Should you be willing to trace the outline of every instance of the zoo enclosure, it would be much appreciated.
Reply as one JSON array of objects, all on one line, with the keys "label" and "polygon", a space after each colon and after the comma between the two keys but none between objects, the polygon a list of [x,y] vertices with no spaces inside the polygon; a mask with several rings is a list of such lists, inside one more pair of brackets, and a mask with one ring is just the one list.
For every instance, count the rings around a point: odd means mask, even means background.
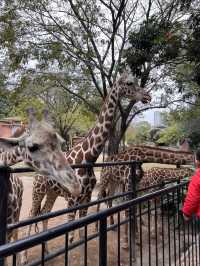
[{"label": "zoo enclosure", "polygon": [[[63,254],[63,265],[69,265],[69,252],[78,247],[83,247],[84,251],[82,254],[83,265],[90,265],[88,262],[89,253],[88,248],[88,243],[94,239],[98,239],[98,247],[99,258],[95,265],[99,265],[104,266],[108,265],[109,255],[108,235],[111,230],[116,229],[115,235],[116,241],[116,253],[114,265],[120,265],[123,258],[122,246],[123,227],[127,224],[129,228],[128,233],[128,256],[127,265],[199,265],[200,257],[200,252],[198,247],[199,237],[199,223],[194,218],[189,225],[181,224],[181,218],[176,212],[171,214],[172,206],[175,210],[179,210],[188,182],[185,182],[136,198],[135,182],[136,166],[139,162],[117,162],[111,163],[76,165],[72,168],[88,168],[118,165],[129,165],[131,169],[129,181],[131,191],[86,204],[45,214],[40,216],[25,220],[15,224],[6,226],[6,212],[8,189],[8,178],[11,173],[17,173],[33,171],[27,168],[21,168],[15,169],[4,167],[0,168],[0,196],[0,265],[4,265],[4,257],[12,256],[12,265],[16,265],[16,255],[20,252],[37,245],[41,245],[41,258],[33,261],[28,264],[29,266],[38,265],[43,265],[48,261]],[[13,230],[19,228],[68,213],[88,207],[95,206],[97,203],[115,199],[123,198],[126,197],[126,201],[112,208],[95,213],[83,218],[51,228],[51,229],[11,243],[5,244],[6,240],[6,230]],[[45,243],[59,236],[64,236],[65,240],[62,248],[53,251],[49,254],[45,254]],[[81,228],[84,230],[84,237],[70,244],[68,240],[69,235],[72,231]],[[99,228],[98,232],[91,234],[88,233],[88,227],[95,222],[99,222]],[[108,218],[115,214],[115,224],[108,226]],[[147,230],[145,231],[142,224],[144,218],[147,223]],[[128,211],[128,216],[123,215],[123,211]],[[154,227],[154,237],[152,237],[152,227]],[[151,189],[157,187],[152,185]],[[139,210],[136,215],[136,208]],[[162,231],[158,232],[159,227]],[[136,244],[136,235],[138,242]],[[158,221],[160,218],[160,226]]]}]

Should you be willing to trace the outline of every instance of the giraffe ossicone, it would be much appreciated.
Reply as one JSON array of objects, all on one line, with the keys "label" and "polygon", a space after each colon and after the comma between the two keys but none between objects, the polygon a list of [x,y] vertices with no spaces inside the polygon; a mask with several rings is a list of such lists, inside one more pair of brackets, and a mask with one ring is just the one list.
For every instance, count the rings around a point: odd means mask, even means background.
[{"label": "giraffe ossicone", "polygon": [[0,154],[0,165],[7,165],[9,166],[15,164],[16,162],[23,161],[29,166],[41,174],[45,174],[50,178],[55,180],[76,197],[81,193],[81,188],[79,180],[75,172],[70,166],[65,157],[61,149],[61,145],[64,140],[62,138],[56,131],[53,126],[49,121],[46,109],[43,113],[43,117],[40,122],[36,117],[36,112],[32,107],[27,110],[29,120],[28,127],[28,131],[23,134],[22,136],[14,138],[0,138],[0,147],[6,150]]}]

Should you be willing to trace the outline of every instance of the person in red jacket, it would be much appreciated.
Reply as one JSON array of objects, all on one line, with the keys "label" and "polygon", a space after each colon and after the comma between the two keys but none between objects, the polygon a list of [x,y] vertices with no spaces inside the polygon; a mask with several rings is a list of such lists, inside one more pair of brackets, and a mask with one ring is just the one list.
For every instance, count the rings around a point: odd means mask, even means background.
[{"label": "person in red jacket", "polygon": [[193,175],[189,184],[187,193],[182,210],[184,219],[186,221],[188,221],[194,213],[199,219],[200,217],[200,149],[196,150],[195,159],[196,170],[194,175]]}]

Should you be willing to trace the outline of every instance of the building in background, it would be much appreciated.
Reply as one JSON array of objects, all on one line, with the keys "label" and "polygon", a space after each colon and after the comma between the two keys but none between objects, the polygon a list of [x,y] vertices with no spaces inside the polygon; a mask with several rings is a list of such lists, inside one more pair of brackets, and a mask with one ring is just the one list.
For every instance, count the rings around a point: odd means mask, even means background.
[{"label": "building in background", "polygon": [[10,118],[5,118],[0,120],[0,137],[8,137],[12,136],[17,133],[17,131],[21,129],[24,125],[21,119],[22,118],[16,117],[8,117]]},{"label": "building in background", "polygon": [[165,117],[164,118],[164,113],[157,111],[155,111],[154,114],[154,128],[166,128]]}]

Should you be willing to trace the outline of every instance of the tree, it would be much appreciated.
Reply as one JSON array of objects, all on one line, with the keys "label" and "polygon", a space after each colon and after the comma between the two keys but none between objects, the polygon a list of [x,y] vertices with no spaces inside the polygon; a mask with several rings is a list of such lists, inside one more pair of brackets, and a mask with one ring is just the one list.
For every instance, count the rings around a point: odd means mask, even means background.
[{"label": "tree", "polygon": [[129,127],[126,133],[126,136],[127,144],[142,144],[149,141],[150,136],[149,134],[151,129],[151,125],[146,121],[143,121]]},{"label": "tree", "polygon": [[[148,87],[154,92],[162,88],[165,97],[160,97],[149,106],[141,109],[141,105],[133,109],[133,102],[119,103],[118,109],[114,123],[118,130],[113,130],[110,139],[109,152],[116,152],[120,141],[133,118],[139,113],[149,108],[158,108],[166,106],[173,101],[170,96],[175,93],[167,83],[170,71],[166,73],[165,62],[173,61],[179,54],[181,39],[177,33],[180,29],[179,3],[174,0],[168,2],[153,0],[146,1],[130,0],[111,1],[97,0],[71,0],[67,1],[47,0],[21,0],[5,2],[1,18],[2,29],[1,33],[3,46],[6,52],[6,59],[9,71],[17,72],[18,81],[23,80],[24,82],[36,73],[40,73],[48,79],[53,76],[57,86],[65,89],[79,100],[83,101],[92,112],[99,113],[96,103],[104,100],[108,93],[108,87],[112,85],[123,66],[123,53],[129,38],[130,44],[134,46],[134,51],[130,50],[125,55],[126,60],[140,80],[140,86]],[[142,46],[137,47],[132,44],[138,41],[142,45],[149,41],[152,49],[146,48],[145,55],[150,54],[150,60],[144,57]],[[163,67],[161,74],[155,73],[155,69]],[[138,23],[141,27],[138,32]],[[159,28],[164,24],[164,29]],[[128,61],[129,55],[132,61]],[[62,72],[62,76],[56,74]],[[172,33],[175,28],[176,34]],[[153,32],[153,39],[150,37]],[[159,27],[156,27],[158,21]],[[158,32],[158,40],[156,38]]]}]

